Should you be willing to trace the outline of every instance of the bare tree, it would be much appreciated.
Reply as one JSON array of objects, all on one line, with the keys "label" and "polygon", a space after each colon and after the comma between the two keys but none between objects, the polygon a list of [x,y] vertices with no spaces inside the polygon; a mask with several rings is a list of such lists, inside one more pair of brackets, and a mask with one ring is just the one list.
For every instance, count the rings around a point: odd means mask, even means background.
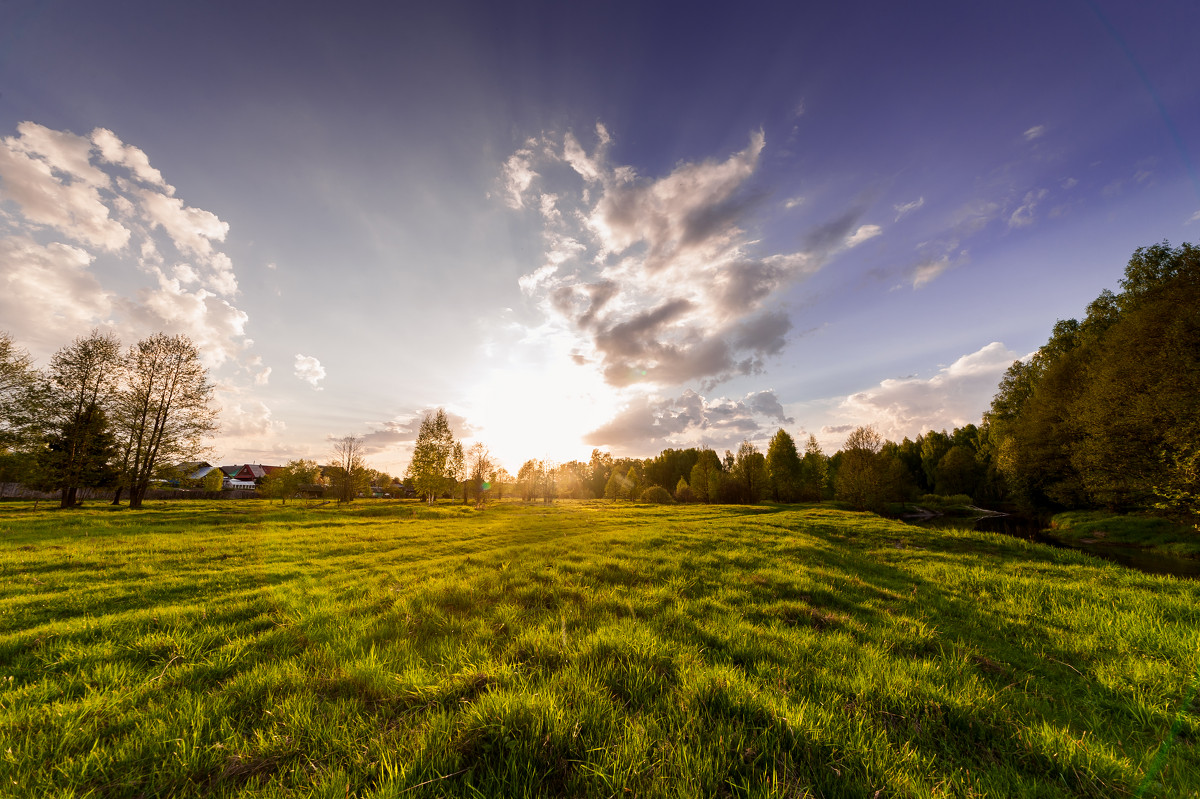
[{"label": "bare tree", "polygon": [[335,441],[332,462],[329,475],[334,493],[339,502],[351,502],[360,490],[365,489],[369,484],[369,473],[365,461],[364,445],[362,437],[347,435]]},{"label": "bare tree", "polygon": [[475,442],[467,453],[470,481],[476,500],[476,506],[484,505],[486,492],[485,485],[489,489],[488,480],[493,473],[494,467],[490,453],[485,445],[480,442]]},{"label": "bare tree", "polygon": [[187,336],[158,333],[138,342],[127,353],[125,361],[127,380],[118,397],[116,414],[118,434],[123,438],[127,483],[130,493],[129,508],[140,508],[151,480],[160,466],[193,459],[204,451],[203,440],[217,429],[217,412],[213,402],[213,386],[209,383],[207,370],[201,362],[198,349]]}]

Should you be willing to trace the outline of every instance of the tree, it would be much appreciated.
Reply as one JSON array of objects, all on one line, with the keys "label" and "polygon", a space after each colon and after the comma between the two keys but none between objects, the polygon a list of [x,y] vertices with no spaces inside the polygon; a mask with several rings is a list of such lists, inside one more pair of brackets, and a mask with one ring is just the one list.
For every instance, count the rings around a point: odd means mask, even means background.
[{"label": "tree", "polygon": [[630,494],[630,486],[627,479],[614,470],[606,483],[604,490],[604,497],[609,500],[628,499]]},{"label": "tree", "polygon": [[61,493],[60,507],[66,508],[76,504],[77,491],[87,479],[86,475],[99,467],[95,460],[98,456],[113,457],[110,448],[98,446],[92,436],[107,434],[107,415],[102,412],[111,405],[120,385],[122,367],[119,341],[115,336],[94,330],[86,337],[80,337],[54,354],[47,374],[45,426],[54,438],[57,451],[47,465],[52,465],[52,476],[44,475]]},{"label": "tree", "polygon": [[77,487],[106,487],[116,481],[117,473],[113,463],[117,450],[102,407],[89,406],[76,417],[47,434],[44,448],[38,452],[37,460],[41,485],[63,488],[62,508],[77,503]]},{"label": "tree", "polygon": [[464,506],[468,503],[467,465],[464,451],[461,442],[456,441],[452,446],[448,468],[448,476],[455,485],[461,486]]},{"label": "tree", "polygon": [[685,503],[693,501],[694,497],[690,487],[686,480],[681,476],[675,488],[674,496],[677,501],[681,503]]},{"label": "tree", "polygon": [[828,472],[828,462],[814,434],[810,434],[805,447],[805,453],[801,462],[800,485],[801,500],[819,503],[823,496]]},{"label": "tree", "polygon": [[519,469],[517,477],[518,490],[523,500],[527,502],[532,500],[540,494],[545,477],[545,466],[542,461],[535,459],[529,459]]},{"label": "tree", "polygon": [[125,358],[126,380],[116,400],[115,426],[124,452],[125,479],[130,491],[129,508],[140,508],[151,481],[160,465],[192,460],[203,451],[203,440],[217,430],[217,411],[213,402],[213,388],[196,347],[187,336],[158,333],[138,342],[130,348]]},{"label": "tree", "polygon": [[[265,495],[281,499],[281,504],[286,505],[286,500],[319,483],[321,468],[315,461],[299,459],[288,462],[288,464],[269,473],[264,480],[261,489]],[[334,468],[340,470],[345,469],[345,462],[339,458],[338,464]],[[338,489],[345,488],[340,483]],[[358,489],[353,491],[356,495]]]},{"label": "tree", "polygon": [[841,460],[837,473],[836,494],[838,499],[849,503],[859,510],[875,507],[881,502],[886,475],[886,466],[880,456],[883,443],[882,437],[872,426],[858,428],[850,434],[843,447]]},{"label": "tree", "polygon": [[32,366],[32,360],[28,352],[15,344],[8,333],[0,331],[0,452],[11,450],[30,450],[36,437],[35,429],[41,404],[38,388],[38,375]]},{"label": "tree", "polygon": [[489,479],[497,501],[502,500],[506,487],[510,486],[515,481],[513,476],[503,466],[494,466]]},{"label": "tree", "polygon": [[970,447],[960,444],[954,446],[944,455],[935,468],[936,493],[946,495],[965,494],[973,497],[976,493],[976,487],[983,473],[976,459],[974,451]]},{"label": "tree", "polygon": [[800,493],[801,463],[794,440],[781,427],[773,437],[768,447],[766,458],[771,498],[778,502],[794,502],[798,500]]},{"label": "tree", "polygon": [[736,487],[736,501],[749,504],[756,504],[765,497],[769,489],[769,476],[765,457],[750,441],[743,441],[739,447],[730,476],[730,483]]},{"label": "tree", "polygon": [[486,446],[480,442],[475,442],[468,452],[468,470],[471,487],[476,499],[477,506],[482,506],[485,501],[485,496],[490,488],[489,479],[494,470],[492,459]]},{"label": "tree", "polygon": [[450,489],[452,478],[450,474],[451,459],[455,442],[444,411],[439,408],[436,413],[426,414],[422,422],[407,473],[418,495],[425,497],[427,502],[432,505],[436,498]]},{"label": "tree", "polygon": [[335,441],[330,468],[326,471],[337,501],[347,503],[352,502],[359,492],[369,488],[369,471],[366,465],[363,438],[352,435],[347,435]]},{"label": "tree", "polygon": [[689,482],[693,495],[697,501],[711,504],[718,500],[722,469],[720,459],[716,452],[710,449],[706,449],[701,451],[696,463],[691,472]]}]

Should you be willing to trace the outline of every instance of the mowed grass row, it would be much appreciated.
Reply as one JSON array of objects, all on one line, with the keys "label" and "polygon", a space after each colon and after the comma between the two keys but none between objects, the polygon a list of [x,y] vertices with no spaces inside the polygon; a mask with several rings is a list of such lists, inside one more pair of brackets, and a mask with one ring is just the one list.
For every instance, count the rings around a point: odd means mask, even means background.
[{"label": "mowed grass row", "polygon": [[309,509],[255,503],[167,503],[136,514],[97,507],[69,513],[0,504],[0,794],[23,796],[847,796],[1195,796],[1200,792],[1199,701],[1189,704],[1200,665],[1200,583],[1138,574],[1077,554],[984,534],[926,530],[823,507],[659,507],[582,503],[473,509],[395,501]]}]

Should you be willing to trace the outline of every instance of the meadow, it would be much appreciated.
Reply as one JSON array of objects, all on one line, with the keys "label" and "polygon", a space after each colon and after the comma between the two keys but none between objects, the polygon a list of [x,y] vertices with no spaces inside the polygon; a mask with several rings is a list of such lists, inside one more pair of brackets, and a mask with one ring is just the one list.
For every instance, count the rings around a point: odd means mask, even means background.
[{"label": "meadow", "polygon": [[987,534],[922,528],[821,506],[640,506],[602,502],[429,507],[410,501],[363,501],[344,508],[233,502],[153,503],[138,513],[99,505],[66,512],[0,504],[0,795],[50,797],[258,796],[379,797],[485,796],[1174,797],[1200,796],[1200,582],[1137,573],[1070,551]]}]

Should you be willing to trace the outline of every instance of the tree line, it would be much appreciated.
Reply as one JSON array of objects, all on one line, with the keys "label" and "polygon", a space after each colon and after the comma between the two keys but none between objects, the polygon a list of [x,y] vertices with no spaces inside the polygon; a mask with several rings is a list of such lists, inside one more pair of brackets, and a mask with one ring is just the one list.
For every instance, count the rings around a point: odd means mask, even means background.
[{"label": "tree line", "polygon": [[213,389],[194,343],[185,335],[153,334],[123,350],[116,335],[95,330],[57,351],[45,369],[35,369],[27,351],[17,345],[7,333],[0,333],[0,481],[18,482],[36,490],[59,492],[61,508],[76,505],[81,488],[111,488],[115,505],[126,491],[130,508],[138,508],[162,466],[189,459],[203,449],[203,440],[217,430],[217,411],[213,401]]},{"label": "tree line", "polygon": [[[424,416],[401,490],[430,502],[452,495],[480,504],[510,491],[526,501],[562,498],[719,503],[792,502],[837,499],[857,508],[875,510],[936,495],[1011,506],[1035,513],[1068,508],[1153,509],[1196,520],[1200,511],[1200,249],[1188,243],[1173,249],[1166,243],[1138,249],[1128,263],[1119,294],[1106,290],[1088,306],[1085,318],[1057,321],[1047,342],[1029,359],[1012,363],[980,423],[890,442],[869,425],[853,430],[840,450],[827,457],[812,434],[801,451],[790,434],[778,429],[764,453],[749,441],[722,455],[709,448],[668,449],[649,459],[621,458],[594,449],[588,461],[527,460],[513,477],[492,458],[485,444],[456,442],[443,409]],[[0,332],[0,479],[60,493],[63,508],[75,504],[79,487],[111,487],[116,504],[127,490],[131,507],[138,507],[159,468],[192,458],[217,425],[211,387],[195,346],[184,336],[152,335],[123,351],[114,335],[94,331],[57,352],[46,369],[34,369],[28,354]],[[329,466],[301,459],[273,472],[263,486],[268,495],[290,498],[308,486],[327,484],[340,501],[349,501],[372,486],[395,486],[399,481],[366,465],[362,438],[350,435],[336,441]]]}]

